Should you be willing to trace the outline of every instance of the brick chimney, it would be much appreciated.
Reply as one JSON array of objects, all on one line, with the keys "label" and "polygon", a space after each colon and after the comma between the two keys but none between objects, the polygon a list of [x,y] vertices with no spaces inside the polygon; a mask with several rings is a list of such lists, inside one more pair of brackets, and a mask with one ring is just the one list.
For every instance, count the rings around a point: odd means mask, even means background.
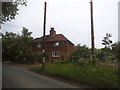
[{"label": "brick chimney", "polygon": [[52,35],[52,36],[56,35],[56,30],[55,32],[54,27],[52,27],[50,31],[50,35]]}]

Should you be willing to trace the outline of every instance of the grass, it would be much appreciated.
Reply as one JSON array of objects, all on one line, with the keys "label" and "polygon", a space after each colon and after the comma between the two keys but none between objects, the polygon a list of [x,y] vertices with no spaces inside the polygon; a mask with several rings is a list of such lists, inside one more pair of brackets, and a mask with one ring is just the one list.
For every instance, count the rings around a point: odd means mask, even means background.
[{"label": "grass", "polygon": [[[87,66],[77,66],[73,64],[52,64],[46,63],[45,66],[44,72],[48,74],[49,74],[59,77],[66,79],[77,81],[77,82],[89,85],[94,87],[109,88],[118,88],[118,68],[116,67],[107,66],[103,65]],[[38,66],[40,67],[36,66],[38,67],[34,67],[33,70],[36,71],[41,71],[42,69],[42,67]]]}]

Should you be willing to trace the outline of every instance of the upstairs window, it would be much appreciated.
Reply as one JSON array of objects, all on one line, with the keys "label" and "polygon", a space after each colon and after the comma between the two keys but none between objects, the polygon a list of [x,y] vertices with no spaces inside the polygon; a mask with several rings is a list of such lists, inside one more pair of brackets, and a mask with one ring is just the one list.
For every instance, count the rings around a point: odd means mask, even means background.
[{"label": "upstairs window", "polygon": [[60,43],[59,42],[55,42],[54,45],[56,47],[60,45]]},{"label": "upstairs window", "polygon": [[42,47],[41,44],[42,43],[37,43],[37,47]]},{"label": "upstairs window", "polygon": [[52,57],[59,57],[59,51],[55,51],[53,52],[52,53]]}]

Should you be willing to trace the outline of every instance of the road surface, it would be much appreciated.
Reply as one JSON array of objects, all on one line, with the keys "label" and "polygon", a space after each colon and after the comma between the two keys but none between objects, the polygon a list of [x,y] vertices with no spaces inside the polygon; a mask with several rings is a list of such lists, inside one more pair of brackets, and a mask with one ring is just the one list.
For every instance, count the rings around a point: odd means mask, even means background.
[{"label": "road surface", "polygon": [[41,75],[28,71],[17,68],[12,66],[4,65],[3,64],[3,68],[2,81],[2,87],[5,88],[78,88],[75,86],[73,86],[59,81],[49,78],[45,76]]}]

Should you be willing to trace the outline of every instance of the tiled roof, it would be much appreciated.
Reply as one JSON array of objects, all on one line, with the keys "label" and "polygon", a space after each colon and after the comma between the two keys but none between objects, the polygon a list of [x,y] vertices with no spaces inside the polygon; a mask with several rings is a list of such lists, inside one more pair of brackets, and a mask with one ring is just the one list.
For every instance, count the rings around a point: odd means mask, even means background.
[{"label": "tiled roof", "polygon": [[[60,34],[55,34],[54,36],[50,35],[46,35],[45,38],[45,42],[49,42],[62,41],[68,41],[73,44],[73,43],[68,40],[64,35]],[[43,42],[43,37],[39,37],[41,38],[37,38],[32,41],[32,43]]]}]

